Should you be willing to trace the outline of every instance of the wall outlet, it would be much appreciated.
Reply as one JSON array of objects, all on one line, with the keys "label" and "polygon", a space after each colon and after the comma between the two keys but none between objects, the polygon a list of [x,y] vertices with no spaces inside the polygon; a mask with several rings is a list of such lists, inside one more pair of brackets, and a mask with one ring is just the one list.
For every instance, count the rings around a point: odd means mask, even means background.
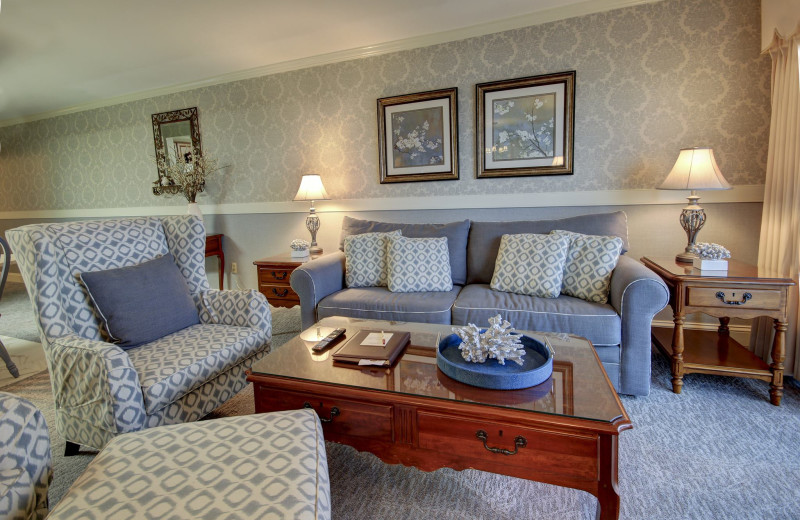
[{"label": "wall outlet", "polygon": [[236,262],[232,262],[231,265],[231,274],[238,274],[238,266]]}]

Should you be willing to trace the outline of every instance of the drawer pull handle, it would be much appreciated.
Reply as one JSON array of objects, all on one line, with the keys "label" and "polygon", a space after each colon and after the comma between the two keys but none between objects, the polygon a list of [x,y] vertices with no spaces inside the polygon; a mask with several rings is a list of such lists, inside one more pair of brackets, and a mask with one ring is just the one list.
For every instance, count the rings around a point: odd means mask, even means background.
[{"label": "drawer pull handle", "polygon": [[482,441],[485,449],[493,453],[497,453],[505,455],[514,455],[518,453],[519,449],[525,447],[527,444],[527,440],[522,436],[515,437],[514,441],[515,447],[514,451],[501,448],[490,447],[487,445],[488,435],[484,430],[480,430],[475,433],[477,438]]},{"label": "drawer pull handle", "polygon": [[752,298],[752,294],[748,292],[744,293],[741,300],[738,301],[734,300],[726,300],[724,291],[719,291],[716,293],[716,297],[721,300],[724,304],[729,305],[742,305]]},{"label": "drawer pull handle", "polygon": [[289,291],[288,289],[283,289],[280,293],[276,288],[272,288],[272,291],[274,295],[281,298],[287,296],[287,295]]},{"label": "drawer pull handle", "polygon": [[275,279],[281,281],[286,279],[289,272],[285,271],[281,271],[279,272],[273,271],[272,274]]},{"label": "drawer pull handle", "polygon": [[[322,423],[331,423],[335,417],[340,415],[340,410],[336,407],[331,407],[330,418],[325,418],[320,416],[319,418]],[[313,409],[313,406],[308,402],[304,402],[303,408],[309,409]],[[319,417],[319,412],[318,415]]]}]

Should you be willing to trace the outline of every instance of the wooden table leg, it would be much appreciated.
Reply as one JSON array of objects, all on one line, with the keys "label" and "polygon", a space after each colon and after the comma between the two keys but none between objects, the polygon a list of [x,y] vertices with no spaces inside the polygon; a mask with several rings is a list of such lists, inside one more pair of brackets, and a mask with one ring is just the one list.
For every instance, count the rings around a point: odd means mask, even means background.
[{"label": "wooden table leg", "polygon": [[682,382],[684,366],[683,358],[684,344],[684,336],[683,331],[684,317],[682,314],[674,313],[674,326],[672,342],[672,354],[671,367],[673,392],[677,394],[681,393],[683,382]]},{"label": "wooden table leg", "polygon": [[772,362],[770,366],[773,378],[770,384],[770,400],[773,405],[779,406],[783,395],[783,379],[784,367],[783,362],[785,358],[785,334],[788,325],[786,321],[782,321],[775,319],[774,324],[775,332],[773,341],[773,345],[771,354],[772,358]]},{"label": "wooden table leg", "polygon": [[600,435],[600,462],[599,466],[600,474],[599,486],[597,498],[598,502],[596,517],[599,520],[618,520],[620,512],[620,497],[618,489],[618,435]]},{"label": "wooden table leg", "polygon": [[719,320],[720,325],[718,328],[718,334],[722,335],[726,335],[726,336],[730,334],[729,327],[730,317],[720,317]]},{"label": "wooden table leg", "polygon": [[219,259],[219,286],[220,290],[223,290],[224,280],[224,272],[225,266],[224,253],[221,249],[218,255]]}]

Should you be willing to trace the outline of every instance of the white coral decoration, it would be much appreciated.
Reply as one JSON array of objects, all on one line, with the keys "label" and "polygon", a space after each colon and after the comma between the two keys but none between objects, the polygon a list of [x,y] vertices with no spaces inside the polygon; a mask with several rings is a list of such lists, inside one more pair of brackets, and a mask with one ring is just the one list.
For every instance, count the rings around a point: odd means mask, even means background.
[{"label": "white coral decoration", "polygon": [[291,249],[295,251],[301,251],[306,250],[310,247],[310,243],[308,241],[301,239],[293,239],[290,245]]},{"label": "white coral decoration", "polygon": [[477,326],[471,323],[464,327],[452,327],[453,332],[461,338],[462,342],[459,346],[462,356],[467,362],[483,363],[489,358],[497,359],[499,364],[504,365],[506,360],[511,360],[522,366],[523,362],[522,357],[525,353],[520,334],[514,334],[515,330],[508,321],[504,321],[499,314],[489,319],[490,327],[482,334]]},{"label": "white coral decoration", "polygon": [[691,252],[704,259],[716,259],[714,260],[730,258],[730,251],[721,245],[714,243],[697,243],[689,248]]}]

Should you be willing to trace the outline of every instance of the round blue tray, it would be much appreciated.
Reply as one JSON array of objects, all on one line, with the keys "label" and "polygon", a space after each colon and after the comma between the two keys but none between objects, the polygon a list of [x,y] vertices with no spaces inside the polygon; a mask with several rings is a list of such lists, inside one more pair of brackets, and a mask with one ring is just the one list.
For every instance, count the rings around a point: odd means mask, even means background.
[{"label": "round blue tray", "polygon": [[443,373],[456,380],[469,385],[489,389],[512,390],[526,388],[541,384],[551,377],[553,369],[553,351],[542,342],[527,336],[522,336],[521,341],[525,351],[523,359],[523,365],[519,365],[515,362],[506,360],[504,365],[500,365],[496,359],[489,359],[484,363],[475,363],[464,360],[458,347],[463,341],[455,334],[451,334],[441,340],[437,350],[437,364]]}]

